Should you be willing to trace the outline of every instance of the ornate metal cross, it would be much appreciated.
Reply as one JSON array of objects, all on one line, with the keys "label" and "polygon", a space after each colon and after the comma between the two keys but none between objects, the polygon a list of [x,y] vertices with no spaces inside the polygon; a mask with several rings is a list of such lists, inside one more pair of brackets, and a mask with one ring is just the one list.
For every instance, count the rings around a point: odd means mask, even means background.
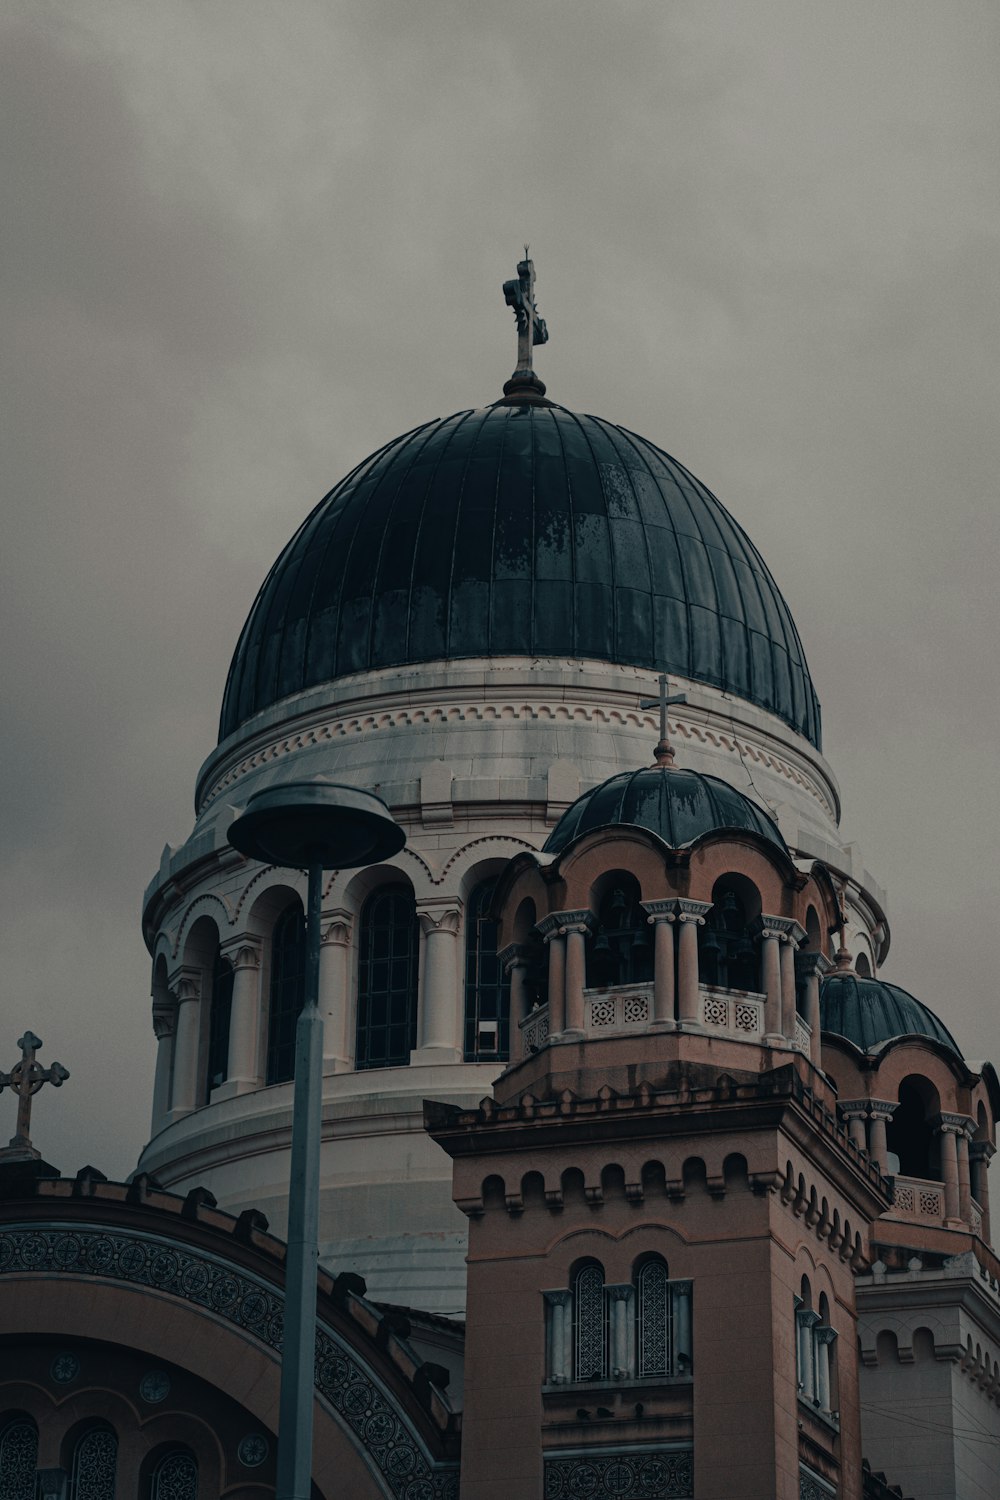
[{"label": "ornate metal cross", "polygon": [[659,708],[659,741],[655,753],[656,764],[662,766],[671,766],[674,760],[674,751],[667,738],[667,712],[668,706],[687,702],[686,694],[681,693],[671,696],[669,692],[669,680],[667,674],[661,672],[658,677],[659,695],[656,699],[645,699],[640,702],[641,709]]},{"label": "ornate metal cross", "polygon": [[532,346],[548,342],[548,333],[545,321],[538,314],[534,299],[534,266],[528,255],[529,247],[525,244],[525,258],[517,266],[518,278],[503,283],[503,290],[506,302],[514,311],[518,334],[517,374],[532,371]]},{"label": "ornate metal cross", "polygon": [[0,1093],[5,1086],[10,1088],[19,1098],[16,1131],[10,1142],[10,1148],[38,1156],[37,1151],[31,1146],[29,1130],[32,1098],[47,1081],[58,1088],[71,1074],[55,1060],[49,1068],[43,1068],[36,1060],[36,1054],[44,1043],[28,1029],[18,1041],[23,1059],[9,1072],[0,1071]]}]

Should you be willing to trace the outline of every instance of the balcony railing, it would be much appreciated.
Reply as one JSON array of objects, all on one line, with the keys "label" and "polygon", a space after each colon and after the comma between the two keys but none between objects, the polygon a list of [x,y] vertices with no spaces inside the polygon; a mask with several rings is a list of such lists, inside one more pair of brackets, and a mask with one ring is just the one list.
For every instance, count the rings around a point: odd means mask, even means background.
[{"label": "balcony railing", "polygon": [[700,986],[700,1020],[702,1025],[711,1031],[718,1031],[741,1037],[763,1036],[766,996],[749,992],[728,991],[706,986]]}]

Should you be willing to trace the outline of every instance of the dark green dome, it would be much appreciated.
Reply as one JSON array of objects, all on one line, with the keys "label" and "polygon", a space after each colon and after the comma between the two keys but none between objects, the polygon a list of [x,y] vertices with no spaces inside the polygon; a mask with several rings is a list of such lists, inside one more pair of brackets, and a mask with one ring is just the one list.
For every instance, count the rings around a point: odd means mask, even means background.
[{"label": "dark green dome", "polygon": [[222,706],[220,737],[225,738],[254,715],[291,695],[352,673],[439,660],[510,655],[588,659],[666,672],[715,686],[777,715],[820,748],[820,712],[798,633],[783,598],[758,551],[716,498],[676,460],[624,428],[547,403],[505,402],[431,422],[397,438],[362,463],[320,502],[279,557],[261,589],[236,647]]},{"label": "dark green dome", "polygon": [[876,1051],[890,1039],[911,1035],[927,1037],[945,1045],[961,1059],[961,1052],[949,1031],[932,1011],[904,989],[880,980],[847,974],[832,974],[821,985],[821,1030],[847,1039],[864,1052]]},{"label": "dark green dome", "polygon": [[612,826],[642,827],[656,834],[673,850],[685,847],[704,834],[717,830],[741,830],[755,833],[788,853],[783,837],[771,818],[741,793],[717,777],[669,767],[656,766],[615,775],[578,798],[563,815],[545,843],[543,853],[558,853],[585,833]]}]

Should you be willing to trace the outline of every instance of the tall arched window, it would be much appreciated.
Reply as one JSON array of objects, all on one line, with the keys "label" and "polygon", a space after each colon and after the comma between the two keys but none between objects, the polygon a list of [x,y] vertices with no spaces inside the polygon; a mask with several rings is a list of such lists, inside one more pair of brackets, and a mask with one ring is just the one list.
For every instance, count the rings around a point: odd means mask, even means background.
[{"label": "tall arched window", "polygon": [[275,924],[272,937],[267,1066],[267,1084],[290,1080],[294,1074],[295,1032],[297,1020],[304,1002],[305,980],[305,922],[301,905],[297,900],[283,912]]},{"label": "tall arched window", "polygon": [[608,886],[599,904],[597,928],[587,954],[587,980],[589,986],[604,987],[646,982],[652,979],[653,948],[646,914],[641,905],[641,889],[634,877],[625,872],[615,872],[610,878]]},{"label": "tall arched window", "polygon": [[930,1082],[919,1075],[911,1075],[901,1081],[898,1093],[899,1103],[887,1125],[887,1150],[897,1162],[900,1175],[926,1180],[941,1181],[940,1144],[933,1123],[941,1108],[939,1095]]},{"label": "tall arched window", "polygon": [[509,981],[497,958],[498,923],[487,915],[496,880],[491,878],[478,885],[471,894],[466,910],[464,1033],[464,1058],[470,1061],[506,1060],[509,1056]]},{"label": "tall arched window", "polygon": [[17,1415],[0,1426],[0,1495],[3,1500],[33,1500],[36,1493],[36,1477],[38,1446],[38,1433],[34,1420],[24,1415]]},{"label": "tall arched window", "polygon": [[667,1266],[660,1260],[650,1260],[640,1267],[636,1280],[638,1374],[642,1377],[669,1373],[671,1365],[671,1315]]},{"label": "tall arched window", "polygon": [[96,1423],[86,1428],[77,1438],[72,1451],[69,1500],[115,1500],[118,1441],[115,1431],[106,1423]]},{"label": "tall arched window", "polygon": [[225,1081],[228,1075],[228,1058],[234,971],[232,966],[217,949],[213,968],[208,1037],[206,1076],[206,1102],[212,1090]]},{"label": "tall arched window", "polygon": [[706,917],[705,926],[698,929],[701,978],[707,985],[723,989],[756,992],[760,991],[760,958],[759,943],[752,930],[752,922],[759,913],[759,901],[749,881],[737,876],[727,876],[717,884],[712,893],[714,905]]},{"label": "tall arched window", "polygon": [[196,1459],[187,1449],[174,1449],[160,1457],[153,1471],[150,1485],[149,1500],[198,1500],[198,1471]]},{"label": "tall arched window", "polygon": [[574,1379],[580,1381],[603,1379],[607,1377],[607,1347],[604,1278],[603,1268],[596,1262],[587,1262],[577,1270],[573,1283],[573,1352]]},{"label": "tall arched window", "polygon": [[416,1043],[418,934],[414,898],[409,886],[400,884],[380,887],[364,902],[359,927],[359,963],[356,1068],[361,1069],[405,1065]]}]

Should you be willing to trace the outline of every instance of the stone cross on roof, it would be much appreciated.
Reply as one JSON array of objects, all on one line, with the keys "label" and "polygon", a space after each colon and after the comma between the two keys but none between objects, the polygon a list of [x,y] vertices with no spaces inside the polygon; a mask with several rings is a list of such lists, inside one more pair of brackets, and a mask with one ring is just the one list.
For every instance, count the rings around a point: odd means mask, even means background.
[{"label": "stone cross on roof", "polygon": [[10,1153],[37,1157],[41,1154],[30,1143],[30,1123],[32,1098],[47,1081],[58,1087],[71,1075],[60,1063],[54,1061],[49,1068],[43,1068],[36,1060],[36,1053],[44,1044],[32,1031],[26,1030],[25,1034],[17,1041],[22,1053],[21,1061],[9,1072],[0,1071],[0,1093],[5,1086],[10,1088],[19,1098],[16,1131],[10,1142]]},{"label": "stone cross on roof", "polygon": [[534,297],[534,284],[535,280],[533,263],[528,256],[529,247],[525,244],[525,258],[517,266],[518,277],[503,283],[505,301],[514,311],[518,335],[517,367],[505,390],[513,384],[538,387],[544,395],[544,386],[533,373],[532,346],[547,342],[549,336],[545,320],[538,315]]},{"label": "stone cross on roof", "polygon": [[669,695],[669,680],[666,673],[660,673],[658,678],[659,694],[657,698],[640,700],[641,709],[659,708],[659,741],[655,750],[655,764],[662,768],[668,768],[674,764],[674,751],[667,738],[667,708],[671,705],[686,703],[686,694]]}]

